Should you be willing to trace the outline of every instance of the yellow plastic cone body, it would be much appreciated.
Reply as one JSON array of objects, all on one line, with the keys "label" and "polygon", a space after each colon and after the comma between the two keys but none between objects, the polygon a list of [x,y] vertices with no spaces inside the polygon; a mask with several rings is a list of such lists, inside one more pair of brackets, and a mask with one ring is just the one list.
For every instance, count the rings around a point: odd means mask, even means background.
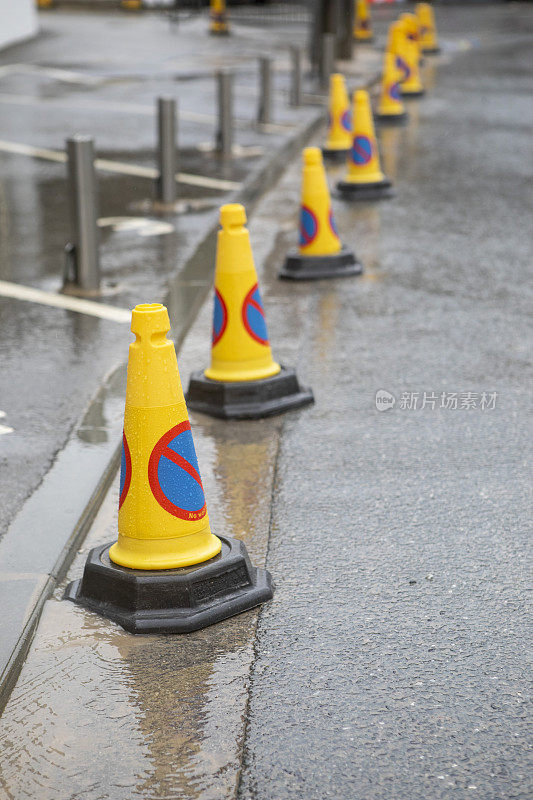
[{"label": "yellow plastic cone body", "polygon": [[334,73],[330,77],[329,100],[329,126],[327,139],[325,147],[328,150],[346,150],[350,147],[351,141],[351,120],[350,105],[347,91],[344,76],[338,73]]},{"label": "yellow plastic cone body", "polygon": [[373,34],[370,15],[367,0],[355,0],[355,21],[353,34],[356,41],[367,41],[373,39]]},{"label": "yellow plastic cone body", "polygon": [[387,52],[392,53],[395,57],[395,64],[400,72],[400,80],[403,90],[403,82],[410,73],[406,52],[408,45],[406,35],[402,21],[398,21],[391,26],[390,39]]},{"label": "yellow plastic cone body", "polygon": [[131,329],[136,337],[129,350],[118,523],[118,541],[110,548],[110,559],[117,564],[134,569],[169,569],[200,563],[213,557],[221,550],[221,541],[211,533],[187,410],[181,385],[174,346],[166,337],[170,324],[167,309],[159,304],[138,305],[133,311]]},{"label": "yellow plastic cone body", "polygon": [[416,8],[417,15],[419,23],[420,37],[420,47],[423,52],[430,52],[438,49],[438,38],[433,9],[429,3],[419,3]]},{"label": "yellow plastic cone body", "polygon": [[140,10],[142,6],[141,0],[122,0],[121,6],[128,10]]},{"label": "yellow plastic cone body", "polygon": [[229,28],[227,16],[226,0],[210,0],[210,32],[214,34],[229,33]]},{"label": "yellow plastic cone body", "polygon": [[407,68],[406,75],[401,84],[401,89],[404,94],[417,94],[423,90],[423,86],[420,74],[420,55],[418,43],[406,37],[404,47],[404,53],[403,58]]},{"label": "yellow plastic cone body", "polygon": [[204,373],[207,378],[217,381],[252,381],[272,376],[280,372],[280,365],[273,361],[248,231],[245,227],[246,215],[244,207],[239,204],[229,204],[221,207],[220,218],[221,229],[218,234],[215,279],[215,290],[211,365]]},{"label": "yellow plastic cone body", "polygon": [[409,12],[405,12],[400,17],[400,21],[402,24],[406,35],[409,40],[419,43],[420,33],[419,19],[417,15]]},{"label": "yellow plastic cone body", "polygon": [[337,231],[332,210],[329,189],[320,149],[315,147],[304,148],[303,155],[303,164],[302,187],[300,214],[300,237],[299,250],[300,254],[308,256],[323,256],[338,253],[342,247]]},{"label": "yellow plastic cone body", "polygon": [[400,84],[403,74],[396,62],[396,57],[393,53],[385,52],[381,94],[378,109],[378,113],[383,116],[402,116],[405,112],[405,108],[400,95]]},{"label": "yellow plastic cone body", "polygon": [[385,177],[380,167],[380,161],[369,95],[366,90],[357,90],[354,94],[353,119],[352,126],[352,145],[348,156],[346,181],[360,184],[381,182]]}]

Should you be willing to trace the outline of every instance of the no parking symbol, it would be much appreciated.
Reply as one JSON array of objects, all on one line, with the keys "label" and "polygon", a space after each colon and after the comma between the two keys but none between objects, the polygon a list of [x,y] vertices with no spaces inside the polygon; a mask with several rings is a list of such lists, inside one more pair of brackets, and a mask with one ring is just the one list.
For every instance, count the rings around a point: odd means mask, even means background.
[{"label": "no parking symbol", "polygon": [[206,504],[189,421],[185,420],[168,431],[157,443],[153,449],[149,460],[148,471],[149,484],[156,500],[162,508],[172,515],[188,521],[200,520],[206,513]]}]

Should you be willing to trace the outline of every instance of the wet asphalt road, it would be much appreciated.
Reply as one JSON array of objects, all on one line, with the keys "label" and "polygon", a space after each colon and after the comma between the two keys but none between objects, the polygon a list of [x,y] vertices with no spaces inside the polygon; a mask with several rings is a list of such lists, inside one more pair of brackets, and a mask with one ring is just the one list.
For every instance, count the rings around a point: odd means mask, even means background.
[{"label": "wet asphalt road", "polygon": [[[286,423],[278,461],[268,562],[278,587],[274,602],[260,613],[251,685],[243,770],[238,796],[242,800],[352,798],[356,800],[422,800],[442,798],[528,798],[533,788],[528,740],[528,662],[524,646],[531,633],[527,588],[531,565],[530,530],[530,365],[531,249],[525,221],[531,207],[531,131],[533,113],[528,90],[532,69],[532,9],[519,9],[515,30],[436,69],[430,97],[412,104],[409,128],[389,134],[385,162],[395,174],[398,196],[391,202],[354,209],[339,205],[337,220],[347,242],[356,248],[368,270],[362,280],[326,287],[290,287],[289,294],[310,296],[300,367],[315,390],[317,406]],[[376,411],[374,396],[379,388],[395,394],[397,406],[385,412]],[[440,409],[441,393],[459,392],[458,410]],[[418,410],[401,409],[402,392],[419,393]],[[496,409],[480,408],[482,392],[497,392]],[[477,393],[477,408],[461,409],[461,392]],[[436,407],[420,408],[424,392],[437,395]],[[468,25],[474,12],[449,10]]]},{"label": "wet asphalt road", "polygon": [[[47,603],[35,641],[0,724],[5,763],[0,771],[0,797],[64,800],[155,798],[269,800],[348,798],[355,800],[524,799],[531,797],[531,765],[528,754],[527,578],[531,561],[527,535],[530,345],[528,272],[530,265],[524,210],[530,199],[530,137],[531,11],[521,6],[441,9],[438,20],[448,51],[426,68],[429,96],[410,104],[411,120],[405,129],[380,132],[384,167],[398,188],[395,200],[353,207],[335,202],[338,228],[366,266],[362,278],[325,284],[285,285],[275,279],[284,254],[295,241],[300,164],[293,164],[278,186],[259,203],[250,226],[275,356],[314,387],[316,406],[284,417],[245,425],[191,417],[213,530],[244,539],[256,564],[267,563],[278,587],[272,604],[188,637],[133,637],[107,621],[61,600],[61,590]],[[211,306],[207,303],[178,357],[183,379],[207,360]],[[68,578],[78,577],[89,546],[115,537],[116,484]],[[374,394],[381,388],[396,396],[394,409],[378,412]],[[458,395],[458,409],[440,408],[442,393]],[[402,394],[418,394],[417,409],[403,408]],[[496,393],[495,408],[480,408],[482,394]],[[471,50],[456,46],[460,36],[472,38]],[[477,408],[461,408],[469,391]]]}]

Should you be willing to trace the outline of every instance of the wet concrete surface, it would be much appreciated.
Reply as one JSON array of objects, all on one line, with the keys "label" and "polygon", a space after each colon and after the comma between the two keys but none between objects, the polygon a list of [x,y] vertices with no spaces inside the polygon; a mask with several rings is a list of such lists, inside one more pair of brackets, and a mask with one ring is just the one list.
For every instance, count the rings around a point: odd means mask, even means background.
[{"label": "wet concrete surface", "polygon": [[[338,228],[366,266],[363,278],[322,284],[282,285],[275,277],[287,248],[295,242],[300,165],[294,164],[275,190],[259,203],[250,226],[275,357],[297,369],[315,391],[316,406],[272,421],[226,424],[191,415],[213,531],[243,538],[257,564],[267,563],[278,588],[272,604],[188,637],[133,637],[114,625],[55,597],[48,601],[31,651],[0,722],[0,797],[13,798],[234,798],[260,800],[305,798],[527,798],[531,793],[527,740],[526,584],[529,555],[523,511],[527,496],[528,443],[526,375],[530,374],[527,273],[530,261],[523,224],[529,184],[531,112],[526,103],[531,57],[525,39],[532,35],[529,9],[505,6],[440,10],[441,32],[480,40],[474,50],[451,50],[425,68],[432,93],[410,104],[411,120],[405,129],[380,132],[384,167],[397,183],[397,198],[380,204],[335,205]],[[211,306],[206,302],[178,358],[183,380],[208,359]],[[68,576],[78,577],[89,546],[115,537],[116,484]],[[378,412],[374,395],[381,388],[396,396],[394,409]],[[439,408],[442,393],[458,392],[458,409]],[[417,410],[402,408],[402,393],[419,393]],[[496,392],[496,408],[479,408],[482,393]],[[475,392],[477,408],[460,408],[465,392]],[[435,408],[421,408],[423,393],[436,394]],[[343,168],[329,171],[332,183]]]}]

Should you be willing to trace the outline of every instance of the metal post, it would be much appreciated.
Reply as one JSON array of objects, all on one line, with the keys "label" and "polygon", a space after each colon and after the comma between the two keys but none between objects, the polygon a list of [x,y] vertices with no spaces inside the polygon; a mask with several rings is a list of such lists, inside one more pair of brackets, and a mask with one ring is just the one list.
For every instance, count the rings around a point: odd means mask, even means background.
[{"label": "metal post", "polygon": [[218,103],[218,128],[216,138],[216,146],[218,150],[224,158],[231,157],[232,152],[233,126],[233,74],[221,71],[216,74],[217,81]]},{"label": "metal post", "polygon": [[260,67],[260,93],[258,113],[258,123],[268,123],[272,121],[272,58],[264,56],[259,59]]},{"label": "metal post", "polygon": [[335,65],[335,59],[336,37],[334,33],[325,33],[322,38],[322,52],[320,70],[320,80],[322,87],[327,88],[329,81],[329,76],[333,73]]},{"label": "metal post", "polygon": [[297,107],[302,104],[302,68],[301,49],[297,46],[293,45],[290,49],[291,67],[290,106]]},{"label": "metal post", "polygon": [[348,60],[352,59],[353,51],[353,39],[354,13],[354,0],[339,0],[338,6],[337,45],[337,50],[336,54],[338,58]]},{"label": "metal post", "polygon": [[176,185],[177,160],[176,143],[176,101],[172,98],[158,98],[157,102],[158,112],[158,159],[159,177],[157,181],[157,198],[160,202],[170,205],[175,203],[177,194]]},{"label": "metal post", "polygon": [[66,140],[68,167],[69,200],[71,227],[71,242],[66,246],[67,264],[65,275],[65,284],[89,293],[98,291],[100,286],[99,241],[97,199],[97,183],[94,165],[94,147],[92,138],[83,136],[75,136]]}]

